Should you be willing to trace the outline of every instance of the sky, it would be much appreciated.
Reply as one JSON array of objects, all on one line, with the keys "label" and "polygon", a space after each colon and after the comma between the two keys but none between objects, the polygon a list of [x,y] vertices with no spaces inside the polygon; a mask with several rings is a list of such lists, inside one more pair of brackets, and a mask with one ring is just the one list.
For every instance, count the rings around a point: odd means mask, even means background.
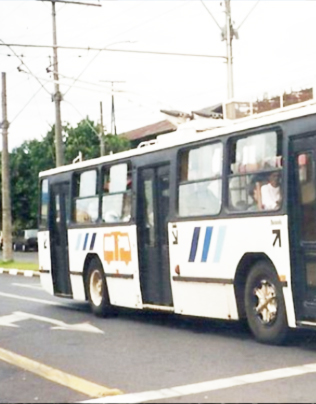
[{"label": "sky", "polygon": [[[117,133],[121,133],[167,119],[160,109],[172,109],[188,112],[210,106],[226,100],[227,96],[227,66],[224,58],[176,56],[85,50],[72,50],[58,49],[60,89],[63,95],[61,106],[62,123],[74,126],[87,116],[96,123],[100,123],[100,101],[103,106],[103,119],[107,132],[111,131],[111,81],[120,81],[113,84]],[[87,47],[222,56],[226,56],[226,43],[221,40],[221,27],[225,26],[224,1],[210,0],[201,1],[161,0],[125,1],[119,0],[93,1],[85,0],[86,3],[101,4],[101,7],[56,3],[57,17],[57,45],[87,48]],[[316,2],[300,0],[247,1],[231,0],[233,27],[238,29],[239,39],[233,39],[233,55],[234,95],[237,100],[259,99],[264,94],[274,95],[284,91],[309,87],[316,84],[316,26],[315,22]],[[52,71],[52,48],[0,47],[0,72],[7,72],[7,99],[9,127],[9,148],[19,147],[24,141],[43,138],[55,122],[55,109],[52,100],[54,89]],[[0,44],[52,45],[52,6],[50,1],[26,0],[0,0]]]}]

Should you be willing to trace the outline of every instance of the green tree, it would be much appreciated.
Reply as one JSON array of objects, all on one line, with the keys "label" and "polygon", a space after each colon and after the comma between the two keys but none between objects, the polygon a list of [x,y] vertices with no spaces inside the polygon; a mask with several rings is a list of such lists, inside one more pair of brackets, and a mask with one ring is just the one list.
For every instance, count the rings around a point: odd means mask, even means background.
[{"label": "green tree", "polygon": [[[37,218],[39,197],[38,176],[40,172],[55,167],[55,128],[53,125],[51,129],[41,140],[26,141],[21,145],[13,150],[10,157],[11,187],[12,211],[12,216],[15,229],[30,228],[37,227]],[[64,134],[65,160],[66,164],[70,164],[78,155],[81,151],[85,161],[100,156],[99,126],[87,118],[79,122],[76,127],[71,127],[68,123],[64,128]],[[109,134],[104,137],[106,154],[116,153],[130,148],[130,142],[117,136]]]},{"label": "green tree", "polygon": [[11,185],[12,215],[14,224],[14,228],[18,229],[23,228],[37,227],[38,195],[38,176],[39,172],[55,167],[54,146],[54,131],[53,129],[40,141],[36,140],[26,141],[19,147],[13,150],[10,161],[11,169]]},{"label": "green tree", "polygon": [[122,137],[120,137],[116,135],[110,134],[108,134],[104,136],[105,150],[105,154],[107,155],[113,153],[117,153],[125,150],[129,150],[131,148],[130,141]]},{"label": "green tree", "polygon": [[[100,130],[100,126],[94,124],[95,123],[87,118],[79,122],[75,128],[71,127],[68,123],[64,128],[66,134],[65,143],[65,160],[66,164],[70,164],[78,155],[81,151],[84,160],[95,158],[100,156],[100,140],[99,136]],[[105,155],[130,149],[130,142],[126,139],[112,134],[108,134],[103,137],[105,145]]]},{"label": "green tree", "polygon": [[78,155],[81,151],[84,160],[87,160],[101,156],[100,155],[100,143],[98,135],[98,128],[87,116],[87,119],[80,121],[75,128],[71,127],[68,123],[64,128],[64,132],[66,133],[65,140],[65,160],[66,164],[70,164]]}]

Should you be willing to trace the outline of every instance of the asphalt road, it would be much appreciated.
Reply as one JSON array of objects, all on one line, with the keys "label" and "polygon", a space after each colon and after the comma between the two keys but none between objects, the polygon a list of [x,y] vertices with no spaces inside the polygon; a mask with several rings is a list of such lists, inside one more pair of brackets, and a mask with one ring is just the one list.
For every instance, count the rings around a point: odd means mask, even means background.
[{"label": "asphalt road", "polygon": [[287,346],[277,347],[262,345],[254,341],[247,328],[240,324],[184,318],[171,315],[146,313],[122,310],[117,317],[102,319],[92,316],[87,303],[77,303],[52,297],[41,290],[38,278],[28,278],[1,274],[0,279],[0,403],[31,402],[81,402],[93,399],[101,389],[104,394],[113,394],[117,388],[125,395],[102,398],[95,402],[171,402],[176,403],[201,402],[315,402],[316,352],[316,332],[293,332]]}]

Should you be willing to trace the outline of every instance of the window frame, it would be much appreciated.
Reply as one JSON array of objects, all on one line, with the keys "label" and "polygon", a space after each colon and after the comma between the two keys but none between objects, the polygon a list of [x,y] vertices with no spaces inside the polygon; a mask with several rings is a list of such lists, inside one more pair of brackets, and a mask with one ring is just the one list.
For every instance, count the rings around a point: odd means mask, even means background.
[{"label": "window frame", "polygon": [[[39,193],[39,198],[40,204],[39,202],[38,222],[38,228],[42,230],[47,230],[49,227],[50,197],[50,187],[49,178],[41,178],[40,182]],[[43,199],[42,198],[43,192],[42,194],[43,185],[44,181],[47,181],[47,208],[46,223],[44,224],[42,220],[43,215],[42,214]]]},{"label": "window frame", "polygon": [[[134,199],[133,197],[134,167],[131,160],[126,160],[122,161],[115,161],[104,164],[99,167],[100,171],[99,180],[99,202],[99,220],[102,225],[111,226],[119,225],[121,226],[130,224],[133,220]],[[110,195],[129,195],[131,200],[130,213],[130,217],[128,221],[120,220],[113,222],[107,222],[103,220],[103,198]],[[104,173],[106,169],[110,169],[114,166],[122,165],[123,164],[127,164],[127,174],[130,173],[131,177],[131,189],[123,191],[119,191],[111,193],[104,193],[103,189]]]},{"label": "window frame", "polygon": [[[233,135],[228,137],[226,143],[226,151],[227,155],[225,165],[225,174],[224,172],[225,180],[225,211],[229,216],[240,215],[244,216],[247,215],[273,215],[280,214],[280,212],[283,208],[285,202],[286,196],[285,171],[287,173],[287,165],[284,156],[288,151],[284,144],[284,135],[282,129],[278,126],[274,126],[272,127],[267,127],[263,128],[259,131],[246,133],[239,135]],[[245,177],[259,174],[268,175],[274,172],[280,172],[280,185],[282,193],[282,197],[280,205],[278,209],[264,209],[257,211],[251,211],[247,209],[239,210],[232,209],[230,205],[230,181],[232,178]],[[233,160],[233,156],[236,156],[237,150],[237,141],[248,137],[264,135],[271,132],[275,132],[277,139],[277,156],[275,157],[281,156],[281,167],[274,167],[264,168],[260,170],[248,171],[241,173],[232,173],[231,165]]]},{"label": "window frame", "polygon": [[[220,215],[222,211],[224,204],[223,194],[224,190],[225,168],[225,151],[226,145],[223,139],[216,139],[208,140],[197,143],[186,145],[178,149],[176,154],[177,158],[176,169],[176,199],[175,197],[176,205],[175,213],[178,220],[191,220],[200,218],[211,217],[216,217]],[[220,202],[220,208],[218,212],[214,214],[206,213],[208,214],[200,214],[189,216],[185,215],[180,215],[179,210],[180,194],[179,190],[181,185],[193,184],[216,181],[217,180],[221,180]],[[222,150],[221,169],[221,174],[216,176],[201,178],[203,179],[181,181],[181,155],[187,151],[198,149],[209,146],[216,145],[216,144],[221,145]]]},{"label": "window frame", "polygon": [[[100,172],[99,167],[91,166],[93,167],[89,167],[72,172],[71,203],[71,214],[70,223],[77,226],[90,226],[98,224],[100,221]],[[98,203],[98,207],[97,209],[98,213],[96,221],[88,221],[78,222],[76,219],[76,201],[79,200],[89,199],[93,198],[97,198]],[[79,196],[75,196],[76,192],[76,177],[79,176],[79,177],[84,173],[88,172],[91,171],[96,171],[96,194],[88,196],[81,197]]]}]

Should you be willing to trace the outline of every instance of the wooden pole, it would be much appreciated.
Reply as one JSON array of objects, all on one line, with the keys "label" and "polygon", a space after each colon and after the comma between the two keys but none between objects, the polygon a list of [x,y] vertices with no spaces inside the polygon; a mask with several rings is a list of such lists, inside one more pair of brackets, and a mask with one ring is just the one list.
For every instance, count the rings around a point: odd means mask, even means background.
[{"label": "wooden pole", "polygon": [[3,261],[6,262],[13,260],[12,249],[12,225],[11,210],[10,187],[9,157],[8,146],[8,133],[9,123],[7,117],[7,104],[6,81],[6,73],[2,73],[2,110],[3,118],[1,128],[2,126],[2,220],[3,242]]}]

